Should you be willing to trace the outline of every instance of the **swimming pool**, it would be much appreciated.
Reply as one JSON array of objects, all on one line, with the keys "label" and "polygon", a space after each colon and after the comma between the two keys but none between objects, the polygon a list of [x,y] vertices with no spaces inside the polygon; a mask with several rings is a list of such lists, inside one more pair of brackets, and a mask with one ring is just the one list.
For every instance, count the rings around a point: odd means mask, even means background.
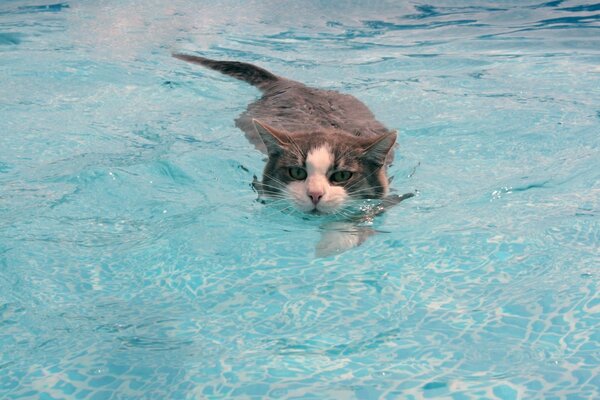
[{"label": "swimming pool", "polygon": [[[422,2],[294,2],[222,1],[206,6],[190,1],[104,1],[10,0],[0,6],[0,398],[278,398],[600,398],[600,299],[598,295],[600,224],[600,5],[577,1]],[[419,193],[375,219],[369,227],[379,232],[360,246],[322,259],[313,254],[324,231],[318,219],[305,220],[258,203],[249,183],[262,170],[263,158],[233,125],[234,118],[259,94],[253,87],[171,58],[171,50],[257,63],[279,74],[316,86],[348,92],[363,100],[386,125],[399,131],[397,158],[391,169],[395,191]]]}]

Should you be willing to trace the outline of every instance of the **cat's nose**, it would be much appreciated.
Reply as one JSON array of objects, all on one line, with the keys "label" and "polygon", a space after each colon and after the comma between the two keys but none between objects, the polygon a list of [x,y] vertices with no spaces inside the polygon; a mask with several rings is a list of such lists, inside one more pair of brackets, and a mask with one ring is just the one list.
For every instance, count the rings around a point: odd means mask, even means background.
[{"label": "cat's nose", "polygon": [[323,196],[324,193],[321,191],[310,191],[309,190],[308,195],[311,199],[313,204],[316,206]]}]

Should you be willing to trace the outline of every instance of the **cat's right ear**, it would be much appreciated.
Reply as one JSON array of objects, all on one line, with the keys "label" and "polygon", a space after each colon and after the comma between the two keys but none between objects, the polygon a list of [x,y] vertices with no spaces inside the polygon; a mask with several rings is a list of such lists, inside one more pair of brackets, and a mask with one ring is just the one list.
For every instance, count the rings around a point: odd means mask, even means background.
[{"label": "cat's right ear", "polygon": [[274,154],[280,153],[283,149],[288,143],[289,139],[286,133],[277,130],[273,128],[268,125],[261,122],[256,119],[252,119],[254,126],[266,147],[269,155]]}]

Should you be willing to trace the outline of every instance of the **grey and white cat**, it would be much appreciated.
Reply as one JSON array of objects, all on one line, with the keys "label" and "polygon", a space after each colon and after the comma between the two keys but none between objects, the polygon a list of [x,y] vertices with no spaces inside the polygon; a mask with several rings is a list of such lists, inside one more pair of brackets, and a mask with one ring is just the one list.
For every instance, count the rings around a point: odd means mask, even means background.
[{"label": "grey and white cat", "polygon": [[317,214],[340,214],[353,200],[372,199],[384,199],[384,207],[395,204],[412,195],[388,196],[389,182],[386,171],[393,158],[393,149],[396,139],[396,132],[388,129],[379,122],[365,105],[353,96],[332,91],[312,88],[298,82],[277,76],[262,68],[247,63],[232,61],[219,61],[197,56],[182,54],[172,54],[176,58],[204,66],[253,85],[262,91],[262,97],[252,103],[235,121],[251,143],[269,156],[264,170],[262,182],[255,181],[254,185],[261,196],[289,200],[299,211]]}]

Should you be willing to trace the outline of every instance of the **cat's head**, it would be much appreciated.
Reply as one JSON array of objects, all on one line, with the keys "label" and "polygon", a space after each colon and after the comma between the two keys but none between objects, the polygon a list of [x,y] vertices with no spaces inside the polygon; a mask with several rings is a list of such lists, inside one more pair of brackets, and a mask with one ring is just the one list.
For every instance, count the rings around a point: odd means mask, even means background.
[{"label": "cat's head", "polygon": [[260,194],[271,198],[288,200],[300,211],[309,213],[330,214],[344,209],[351,200],[381,198],[386,196],[389,184],[385,169],[390,159],[390,153],[396,139],[396,133],[392,132],[373,138],[368,138],[337,131],[303,132],[288,133],[254,120],[255,127],[267,149],[268,160],[264,170],[263,179],[258,186]]}]

